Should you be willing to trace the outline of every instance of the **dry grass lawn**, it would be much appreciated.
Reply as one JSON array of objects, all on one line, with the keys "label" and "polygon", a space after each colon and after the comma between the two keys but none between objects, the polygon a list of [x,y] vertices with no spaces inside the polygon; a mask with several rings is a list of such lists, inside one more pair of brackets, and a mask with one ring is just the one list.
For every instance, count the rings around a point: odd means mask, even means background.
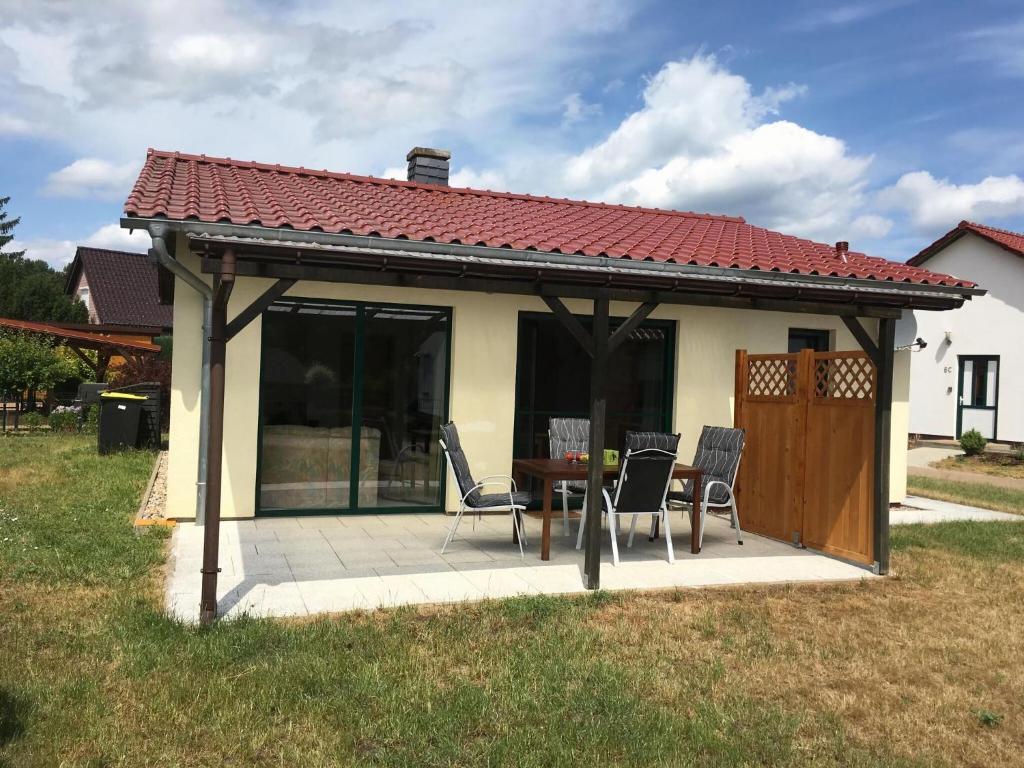
[{"label": "dry grass lawn", "polygon": [[948,457],[932,464],[935,468],[978,473],[988,475],[1024,479],[1024,462],[1018,453],[987,452],[974,456],[960,456]]},{"label": "dry grass lawn", "polygon": [[856,585],[740,588],[666,593],[520,599],[477,605],[383,611],[301,621],[239,620],[206,631],[174,624],[158,611],[162,536],[134,537],[128,524],[151,465],[151,455],[96,457],[74,439],[46,437],[0,441],[0,766],[486,765],[901,766],[1020,766],[1024,734],[1024,523],[972,523],[896,529],[893,577]]}]

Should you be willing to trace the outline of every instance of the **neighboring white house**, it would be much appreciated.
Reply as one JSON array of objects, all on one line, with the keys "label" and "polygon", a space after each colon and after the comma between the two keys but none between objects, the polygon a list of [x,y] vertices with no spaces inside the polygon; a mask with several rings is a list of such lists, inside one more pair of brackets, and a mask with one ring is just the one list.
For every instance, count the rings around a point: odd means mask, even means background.
[{"label": "neighboring white house", "polygon": [[964,221],[907,262],[970,280],[989,291],[954,311],[941,313],[918,312],[907,314],[898,335],[906,341],[920,336],[928,346],[911,354],[910,433],[922,435],[956,437],[973,427],[989,439],[1008,442],[1024,442],[1024,235]]}]

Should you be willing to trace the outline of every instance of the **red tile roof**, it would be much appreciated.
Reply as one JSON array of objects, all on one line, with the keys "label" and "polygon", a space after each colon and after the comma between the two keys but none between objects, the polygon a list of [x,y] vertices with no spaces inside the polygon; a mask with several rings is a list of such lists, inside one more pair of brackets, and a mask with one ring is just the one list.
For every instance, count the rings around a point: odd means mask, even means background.
[{"label": "red tile roof", "polygon": [[844,263],[832,247],[747,224],[742,218],[625,206],[432,185],[162,151],[151,150],[125,206],[125,215],[363,235],[666,262],[695,265],[968,287],[975,286],[971,282],[851,251]]},{"label": "red tile roof", "polygon": [[84,272],[98,322],[103,324],[171,328],[173,320],[173,306],[160,303],[158,287],[158,266],[147,259],[145,254],[79,246],[70,270],[65,291],[70,294],[74,291],[80,274]]},{"label": "red tile roof", "polygon": [[996,228],[964,220],[960,222],[958,226],[922,250],[907,262],[912,265],[920,265],[951,243],[968,233],[974,233],[1024,258],[1024,234]]}]

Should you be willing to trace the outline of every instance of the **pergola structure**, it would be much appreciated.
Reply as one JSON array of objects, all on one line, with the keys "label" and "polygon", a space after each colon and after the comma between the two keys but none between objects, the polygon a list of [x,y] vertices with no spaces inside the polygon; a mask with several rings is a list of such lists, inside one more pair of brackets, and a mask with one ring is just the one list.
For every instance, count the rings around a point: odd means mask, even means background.
[{"label": "pergola structure", "polygon": [[[878,381],[874,462],[874,544],[882,574],[888,570],[889,450],[895,322],[904,309],[953,309],[982,290],[972,287],[952,287],[673,265],[671,269],[616,259],[585,257],[585,264],[564,255],[312,233],[213,223],[150,221],[124,219],[124,226],[149,227],[158,248],[166,248],[168,237],[186,237],[189,249],[201,256],[202,272],[213,277],[210,408],[201,619],[207,623],[215,618],[219,536],[226,344],[299,280],[539,296],[591,358],[590,452],[598,457],[603,453],[606,398],[606,373],[618,346],[660,304],[680,304],[840,316],[876,365]],[[585,556],[586,586],[594,590],[600,586],[601,471],[595,462],[590,466]],[[237,277],[271,278],[276,282],[228,322],[227,303]],[[630,317],[611,334],[609,330],[609,301],[630,301],[637,305]],[[569,298],[592,301],[593,329],[590,333],[562,301]],[[874,339],[859,318],[878,320],[878,335]]]},{"label": "pergola structure", "polygon": [[[120,355],[131,364],[138,358],[159,353],[162,349],[157,345],[152,343],[109,336],[102,333],[67,328],[50,324],[6,318],[0,318],[0,327],[45,336],[54,339],[57,343],[70,349],[89,367],[97,381],[104,381],[111,357]],[[85,354],[85,350],[96,351],[96,360]]]}]

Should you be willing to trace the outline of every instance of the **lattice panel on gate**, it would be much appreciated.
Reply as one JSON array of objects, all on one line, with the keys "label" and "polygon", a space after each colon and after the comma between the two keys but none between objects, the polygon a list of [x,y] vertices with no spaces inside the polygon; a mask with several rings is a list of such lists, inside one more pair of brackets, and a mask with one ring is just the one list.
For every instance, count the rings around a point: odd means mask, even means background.
[{"label": "lattice panel on gate", "polygon": [[797,367],[795,359],[774,357],[770,358],[758,358],[751,356],[748,360],[748,386],[747,393],[749,397],[779,398],[793,396],[796,392],[796,379]]},{"label": "lattice panel on gate", "polygon": [[865,356],[834,357],[830,356],[820,357],[816,355],[813,368],[814,376],[813,396],[817,399],[826,399],[836,401],[853,401],[868,403],[874,401],[875,391],[875,369],[870,360]]}]

